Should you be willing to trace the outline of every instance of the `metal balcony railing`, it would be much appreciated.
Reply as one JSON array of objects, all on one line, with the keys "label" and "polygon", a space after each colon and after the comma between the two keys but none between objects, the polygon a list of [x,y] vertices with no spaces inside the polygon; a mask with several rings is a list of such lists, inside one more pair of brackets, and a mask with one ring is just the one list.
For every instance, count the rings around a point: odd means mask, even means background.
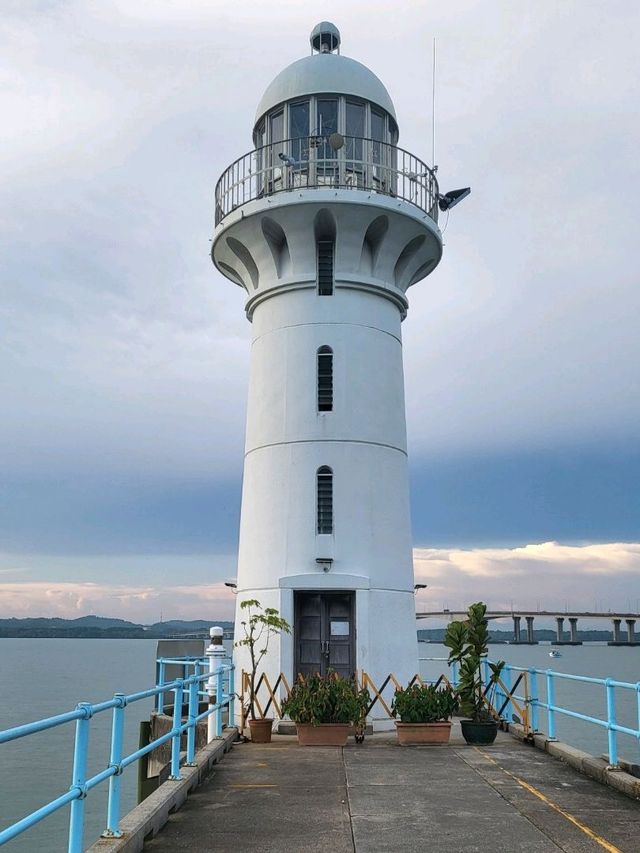
[{"label": "metal balcony railing", "polygon": [[252,201],[282,192],[303,189],[351,189],[377,193],[406,201],[423,211],[436,223],[438,215],[438,184],[434,173],[423,161],[406,151],[393,145],[366,138],[344,136],[336,141],[342,146],[337,149],[335,136],[329,137],[315,136],[278,141],[245,154],[228,167],[217,182],[215,193],[215,220],[216,226],[232,211]]}]

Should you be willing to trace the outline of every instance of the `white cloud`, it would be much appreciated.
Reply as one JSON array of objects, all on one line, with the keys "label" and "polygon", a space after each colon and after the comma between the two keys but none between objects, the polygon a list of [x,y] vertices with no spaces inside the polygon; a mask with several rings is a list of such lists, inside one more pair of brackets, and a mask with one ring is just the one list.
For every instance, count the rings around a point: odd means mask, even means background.
[{"label": "white cloud", "polygon": [[[253,111],[266,84],[289,62],[306,55],[315,13],[304,3],[207,0],[74,0],[8,0],[1,19],[0,102],[3,118],[0,286],[0,363],[3,413],[0,425],[3,473],[11,473],[15,490],[42,477],[37,503],[57,505],[56,480],[70,479],[99,494],[110,477],[158,483],[159,494],[177,482],[240,480],[250,337],[241,291],[216,274],[208,256],[215,181],[230,162],[250,148]],[[638,183],[638,102],[635,33],[640,6],[616,2],[614,15],[601,3],[521,4],[456,0],[446,4],[385,4],[326,0],[321,12],[341,28],[344,53],[369,65],[386,83],[396,104],[403,148],[429,159],[430,37],[438,36],[437,155],[442,190],[471,184],[472,196],[450,214],[443,262],[435,273],[410,292],[410,314],[403,327],[411,458],[561,446],[631,444],[640,420],[638,311],[640,296],[635,262],[639,197],[626,189]],[[617,556],[590,554],[587,562],[556,551],[558,563],[511,554],[432,552],[429,571],[446,566],[452,580],[434,590],[441,598],[470,590],[506,601],[524,595],[531,601],[582,594],[566,571],[572,565],[600,596],[634,597],[628,569],[620,568],[621,585],[603,589],[599,565],[613,565]]]},{"label": "white cloud", "polygon": [[[307,34],[314,22],[308,7],[283,0],[273,5],[168,0],[161,2],[10,3],[2,22],[5,46],[0,95],[5,122],[6,194],[0,238],[12,250],[3,257],[6,387],[2,402],[9,415],[0,425],[18,466],[41,465],[76,448],[112,463],[184,470],[240,469],[249,345],[240,292],[216,274],[207,256],[214,182],[227,164],[248,148],[254,108],[265,85],[286,63],[307,53]],[[442,186],[472,184],[472,196],[452,214],[440,270],[410,293],[411,309],[405,327],[408,418],[412,449],[424,453],[465,448],[519,446],[630,433],[640,416],[635,367],[640,359],[634,316],[639,294],[634,267],[638,199],[620,190],[637,177],[634,43],[627,36],[638,22],[638,8],[620,3],[614,16],[582,2],[524,10],[507,3],[458,2],[435,8],[409,3],[390,21],[387,6],[329,1],[322,11],[342,29],[344,52],[369,64],[386,82],[396,102],[404,146],[427,158],[429,57],[425,48],[433,34],[439,36],[438,153]]]},{"label": "white cloud", "polygon": [[28,582],[22,583],[0,582],[0,610],[3,618],[48,617],[76,618],[90,614],[127,619],[135,622],[152,623],[158,621],[162,612],[164,620],[177,619],[232,619],[234,610],[234,595],[223,584],[166,586],[162,587],[69,582]]},{"label": "white cloud", "polygon": [[[640,596],[640,543],[606,543],[575,545],[546,542],[511,548],[439,549],[414,549],[415,580],[428,583],[428,589],[418,593],[418,609],[464,608],[472,601],[483,600],[496,609],[508,609],[512,606],[564,610],[567,604],[574,609],[637,609]],[[54,616],[73,618],[91,613],[146,622],[157,622],[161,609],[165,618],[233,619],[234,595],[223,583],[176,584],[168,579],[165,584],[90,583],[71,581],[0,582],[0,612],[3,617]],[[171,572],[171,558],[165,558],[164,577],[175,576],[176,567],[185,565],[184,558],[176,558]]]},{"label": "white cloud", "polygon": [[483,600],[496,609],[508,609],[512,606],[555,610],[569,608],[583,610],[638,609],[640,596],[640,543],[608,543],[577,545],[565,545],[555,542],[544,542],[509,548],[439,549],[414,549],[414,561],[416,580],[428,584],[428,590],[420,594],[420,609],[462,608],[472,601]]}]

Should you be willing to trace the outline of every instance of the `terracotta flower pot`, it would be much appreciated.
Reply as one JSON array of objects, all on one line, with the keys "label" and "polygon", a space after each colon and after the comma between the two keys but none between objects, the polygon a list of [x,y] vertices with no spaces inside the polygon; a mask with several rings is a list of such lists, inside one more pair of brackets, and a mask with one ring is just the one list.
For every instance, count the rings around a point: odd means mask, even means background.
[{"label": "terracotta flower pot", "polygon": [[301,746],[342,746],[346,745],[350,729],[350,724],[332,723],[326,723],[315,726],[308,724],[296,724],[297,728],[298,741]]},{"label": "terracotta flower pot", "polygon": [[398,741],[400,745],[439,744],[445,744],[449,742],[451,727],[451,721],[441,721],[433,723],[408,723],[396,722]]},{"label": "terracotta flower pot", "polygon": [[250,719],[249,724],[251,735],[251,741],[254,743],[271,743],[273,719],[264,719]]}]

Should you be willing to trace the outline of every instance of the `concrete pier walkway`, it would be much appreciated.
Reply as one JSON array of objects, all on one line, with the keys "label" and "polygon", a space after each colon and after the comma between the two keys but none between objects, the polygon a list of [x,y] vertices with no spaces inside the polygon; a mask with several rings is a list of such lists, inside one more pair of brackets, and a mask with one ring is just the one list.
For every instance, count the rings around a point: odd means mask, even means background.
[{"label": "concrete pier walkway", "polygon": [[236,853],[316,853],[403,853],[417,850],[432,853],[558,853],[617,853],[640,853],[640,804],[585,777],[550,756],[500,733],[492,747],[473,748],[465,745],[455,728],[450,747],[398,747],[394,736],[378,735],[367,738],[362,747],[351,742],[343,749],[298,747],[295,737],[275,736],[272,745],[238,744],[180,810],[174,814],[159,835],[145,844],[145,853],[232,851]]}]

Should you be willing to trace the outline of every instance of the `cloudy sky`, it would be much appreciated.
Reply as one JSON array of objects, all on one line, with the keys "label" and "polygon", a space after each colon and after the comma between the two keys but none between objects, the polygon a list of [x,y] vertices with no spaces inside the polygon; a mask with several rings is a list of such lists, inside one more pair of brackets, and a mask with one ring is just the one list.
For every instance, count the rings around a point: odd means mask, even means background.
[{"label": "cloudy sky", "polygon": [[[284,65],[308,53],[308,33],[317,20],[305,3],[202,0],[5,0],[0,25],[0,106],[3,114],[0,226],[0,616],[104,614],[153,621],[159,617],[226,617],[232,605],[219,583],[235,571],[250,333],[240,291],[216,274],[208,256],[215,180],[229,163],[250,148],[252,118],[262,90]],[[427,160],[430,156],[431,41],[438,37],[437,159],[442,189],[471,185],[473,195],[452,212],[445,234],[445,258],[435,273],[412,290],[404,333],[416,572],[430,586],[421,603],[442,607],[481,597],[494,606],[635,608],[640,592],[640,441],[638,227],[638,5],[627,0],[387,2],[325,0],[322,13],[342,29],[343,52],[369,65],[385,82],[397,107],[402,146]]]}]

